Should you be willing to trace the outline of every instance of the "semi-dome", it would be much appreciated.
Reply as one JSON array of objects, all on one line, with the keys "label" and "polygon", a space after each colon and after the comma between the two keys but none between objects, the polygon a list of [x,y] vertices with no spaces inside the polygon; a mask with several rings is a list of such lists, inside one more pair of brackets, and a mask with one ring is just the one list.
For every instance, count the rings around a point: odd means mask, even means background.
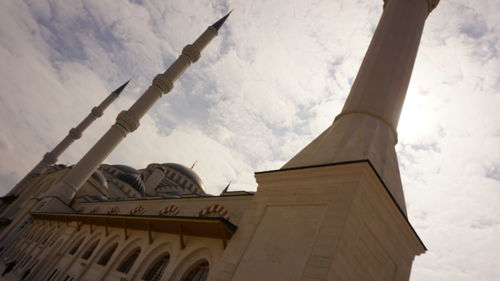
[{"label": "semi-dome", "polygon": [[142,195],[144,195],[145,191],[145,186],[143,181],[140,176],[140,174],[126,173],[124,173],[117,176],[118,179],[128,184],[132,187]]},{"label": "semi-dome", "polygon": [[108,184],[106,179],[100,170],[96,170],[92,175],[91,177],[98,182],[103,186],[107,188],[108,188]]},{"label": "semi-dome", "polygon": [[183,165],[176,163],[166,163],[162,165],[172,168],[180,172],[184,175],[189,178],[194,182],[201,186],[203,185],[203,182],[201,178],[191,169]]},{"label": "semi-dome", "polygon": [[124,173],[131,174],[140,174],[140,172],[136,169],[132,167],[125,165],[118,164],[116,165],[110,165],[113,167],[117,169],[118,169]]},{"label": "semi-dome", "polygon": [[202,179],[191,169],[183,165],[176,163],[165,163],[163,165],[174,170],[188,178],[199,190],[197,193],[201,193],[204,194],[204,185]]}]

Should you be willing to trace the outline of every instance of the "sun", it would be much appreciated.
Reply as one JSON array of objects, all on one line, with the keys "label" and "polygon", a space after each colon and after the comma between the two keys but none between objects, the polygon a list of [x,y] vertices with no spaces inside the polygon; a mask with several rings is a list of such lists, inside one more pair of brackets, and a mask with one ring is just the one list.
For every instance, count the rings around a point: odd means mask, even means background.
[{"label": "sun", "polygon": [[435,117],[431,107],[429,97],[425,95],[421,94],[414,90],[409,90],[402,111],[398,127],[398,137],[401,142],[414,142],[428,135],[431,131],[432,126],[435,122]]}]

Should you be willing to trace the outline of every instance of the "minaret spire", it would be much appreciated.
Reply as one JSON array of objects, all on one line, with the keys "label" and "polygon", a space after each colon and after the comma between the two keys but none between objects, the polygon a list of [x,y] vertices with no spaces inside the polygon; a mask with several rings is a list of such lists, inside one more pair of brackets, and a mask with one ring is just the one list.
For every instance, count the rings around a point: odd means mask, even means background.
[{"label": "minaret spire", "polygon": [[232,10],[223,17],[213,24],[212,27],[216,29],[218,31],[225,22],[229,16],[232,12]]},{"label": "minaret spire", "polygon": [[218,34],[218,30],[222,25],[229,15],[228,14],[211,26],[210,26],[196,39],[194,43],[184,47],[181,54],[164,73],[157,75],[153,80],[152,84],[136,102],[127,110],[121,112],[117,117],[116,122],[101,138],[83,157],[63,179],[44,195],[45,198],[55,197],[69,205],[80,186],[84,183],[103,161],[124,138],[139,127],[141,118],[146,114],[156,101],[173,89],[174,83],[187,69],[191,64],[197,62],[201,56],[201,52],[212,40]]},{"label": "minaret spire", "polygon": [[118,97],[130,81],[129,80],[109,94],[108,97],[97,106],[93,108],[88,116],[79,123],[76,127],[71,129],[66,137],[58,143],[52,151],[46,153],[43,158],[21,181],[12,189],[11,193],[16,193],[23,182],[36,175],[44,173],[49,166],[55,164],[60,155],[76,140],[80,138],[85,130],[98,118],[102,116],[107,107]]},{"label": "minaret spire", "polygon": [[119,96],[124,89],[129,83],[132,80],[130,79],[127,81],[122,85],[114,91],[112,93],[116,95],[117,96]]},{"label": "minaret spire", "polygon": [[425,21],[428,15],[438,4],[439,0],[413,0],[409,1],[395,0],[384,0],[385,4],[383,13],[354,83],[342,111],[335,119],[334,123],[311,143],[284,165],[283,169],[360,160],[369,160],[385,182],[401,209],[405,210],[405,204],[394,145],[398,142],[396,129],[410,79]]}]

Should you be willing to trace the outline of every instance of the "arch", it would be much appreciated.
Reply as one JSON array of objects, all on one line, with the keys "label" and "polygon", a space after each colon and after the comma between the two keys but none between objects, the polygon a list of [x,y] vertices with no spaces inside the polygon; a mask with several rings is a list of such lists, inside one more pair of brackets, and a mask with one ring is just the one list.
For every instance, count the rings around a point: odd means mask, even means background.
[{"label": "arch", "polygon": [[62,238],[61,237],[58,241],[57,238],[57,236],[55,235],[52,240],[49,244],[48,246],[49,248],[53,246],[54,246],[56,239],[58,242],[57,244],[59,245],[62,245],[62,243],[64,239]]},{"label": "arch", "polygon": [[206,281],[208,277],[209,271],[209,264],[207,260],[200,260],[195,263],[185,272],[183,276],[180,280],[183,281]]},{"label": "arch", "polygon": [[[176,247],[172,247],[172,244],[168,241],[162,241],[164,242],[157,241],[160,243],[155,243],[151,245],[144,247],[145,251],[144,252],[144,256],[141,260],[141,268],[140,268],[134,272],[130,279],[133,280],[140,280],[141,277],[145,276],[146,272],[160,259],[167,254],[169,257],[169,261],[175,261],[177,253],[176,249],[181,250]],[[166,274],[167,270],[169,270],[168,265],[164,266],[162,274]]]},{"label": "arch", "polygon": [[228,212],[223,206],[216,204],[211,206],[210,206],[200,211],[198,214],[199,217],[206,217],[212,215],[210,214],[215,214],[219,216],[219,217],[223,217],[224,219],[229,220],[229,217]]},{"label": "arch", "polygon": [[50,231],[49,231],[41,241],[42,241],[41,244],[41,245],[45,245],[49,239],[53,234],[56,231],[52,230]]},{"label": "arch", "polygon": [[142,280],[149,281],[159,281],[163,275],[170,261],[170,254],[167,252],[165,252],[160,255],[149,265],[147,269],[144,273],[142,277]]},{"label": "arch", "polygon": [[159,216],[175,216],[179,215],[180,211],[178,207],[175,205],[169,205],[160,210],[158,213]]},{"label": "arch", "polygon": [[[124,236],[121,232],[116,234],[119,238],[119,245],[110,261],[109,261],[103,274],[100,278],[101,280],[105,280],[116,277],[116,275],[124,275],[124,273],[119,272],[116,270],[119,265],[126,257],[130,253],[132,249],[143,246],[147,246],[147,242],[143,239],[139,237],[132,239],[125,240]],[[136,264],[130,269],[135,271]]]},{"label": "arch", "polygon": [[100,241],[100,239],[98,239],[95,241],[87,247],[87,249],[81,257],[82,259],[87,260],[90,258],[97,247]]},{"label": "arch", "polygon": [[[59,232],[55,232],[54,234],[49,240],[48,246],[49,248],[52,247],[60,234]],[[63,240],[63,238],[61,238],[58,240],[58,244],[61,244]]]},{"label": "arch", "polygon": [[138,258],[141,252],[141,247],[137,247],[130,251],[125,258],[121,261],[119,265],[116,269],[118,271],[126,274],[129,273],[130,269],[131,269]]},{"label": "arch", "polygon": [[37,243],[38,243],[42,237],[43,236],[47,233],[43,230],[41,231],[37,234],[35,240],[34,238],[36,244]]},{"label": "arch", "polygon": [[32,255],[28,255],[30,256],[25,257],[23,261],[22,259],[21,262],[19,266],[19,268],[24,268],[29,262],[30,260],[31,262]]},{"label": "arch", "polygon": [[172,272],[171,276],[172,276],[171,280],[182,280],[196,267],[206,261],[209,265],[209,268],[212,263],[212,254],[210,249],[206,247],[201,247],[203,248],[198,248],[189,253],[183,257],[181,261],[180,261]]},{"label": "arch", "polygon": [[111,259],[113,255],[118,247],[118,242],[114,242],[111,246],[107,247],[104,253],[102,254],[97,262],[97,264],[104,266],[106,266]]},{"label": "arch", "polygon": [[74,255],[78,250],[83,242],[85,238],[86,237],[82,237],[75,243],[73,243],[73,245],[68,252],[69,255]]}]

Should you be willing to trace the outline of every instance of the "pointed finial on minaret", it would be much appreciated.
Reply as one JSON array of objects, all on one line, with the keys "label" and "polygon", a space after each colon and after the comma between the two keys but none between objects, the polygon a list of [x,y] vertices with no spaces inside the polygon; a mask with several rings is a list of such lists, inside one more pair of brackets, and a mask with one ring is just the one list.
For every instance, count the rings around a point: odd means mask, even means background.
[{"label": "pointed finial on minaret", "polygon": [[128,84],[131,80],[130,78],[129,80],[122,85],[114,91],[113,92],[114,94],[119,95],[120,95],[120,94]]},{"label": "pointed finial on minaret", "polygon": [[232,10],[222,18],[217,21],[217,22],[212,25],[212,27],[216,29],[218,31],[232,12]]}]

